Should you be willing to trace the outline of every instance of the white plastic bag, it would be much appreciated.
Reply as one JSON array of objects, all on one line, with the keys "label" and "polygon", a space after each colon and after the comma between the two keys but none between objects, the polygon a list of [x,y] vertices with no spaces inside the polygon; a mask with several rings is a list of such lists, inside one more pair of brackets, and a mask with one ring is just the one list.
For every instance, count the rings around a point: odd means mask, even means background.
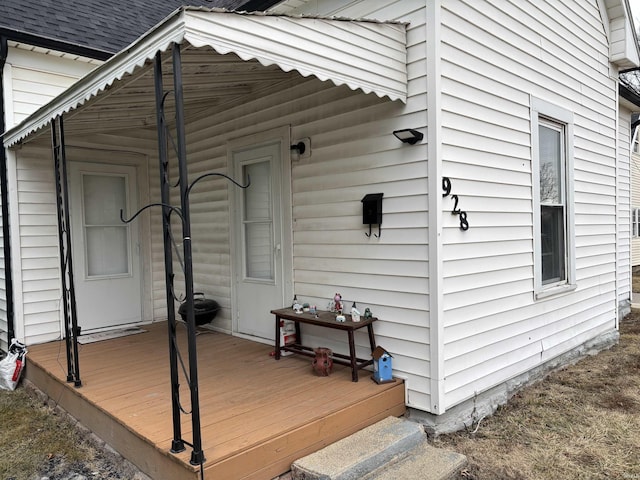
[{"label": "white plastic bag", "polygon": [[15,390],[26,362],[26,356],[27,350],[25,345],[15,339],[13,339],[9,348],[9,351],[6,357],[0,360],[0,389],[11,390]]}]

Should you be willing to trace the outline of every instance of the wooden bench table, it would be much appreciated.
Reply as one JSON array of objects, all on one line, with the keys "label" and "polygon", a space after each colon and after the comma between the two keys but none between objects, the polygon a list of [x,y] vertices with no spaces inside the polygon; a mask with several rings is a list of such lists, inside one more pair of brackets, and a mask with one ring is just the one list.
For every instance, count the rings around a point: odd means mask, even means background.
[{"label": "wooden bench table", "polygon": [[[363,316],[359,322],[353,322],[350,315],[345,315],[346,322],[336,322],[336,313],[318,310],[316,315],[307,312],[298,314],[291,308],[273,309],[271,313],[275,315],[275,359],[279,361],[281,350],[311,357],[315,357],[314,349],[303,344],[302,339],[300,325],[302,323],[328,328],[346,331],[348,335],[349,349],[349,355],[332,353],[333,362],[342,365],[350,366],[352,370],[352,382],[358,382],[358,369],[374,364],[372,359],[357,359],[354,338],[354,331],[363,328],[367,328],[371,351],[375,350],[376,346],[372,323],[378,319],[374,317],[365,319]],[[296,342],[288,345],[280,345],[280,323],[282,319],[295,321]]]}]

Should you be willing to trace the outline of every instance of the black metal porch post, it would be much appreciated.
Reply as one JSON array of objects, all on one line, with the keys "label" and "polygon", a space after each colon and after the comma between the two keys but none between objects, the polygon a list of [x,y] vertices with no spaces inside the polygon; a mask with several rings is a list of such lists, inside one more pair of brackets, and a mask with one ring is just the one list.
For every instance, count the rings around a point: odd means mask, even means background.
[{"label": "black metal porch post", "polygon": [[173,47],[173,67],[176,116],[176,131],[178,151],[179,182],[181,203],[184,262],[184,276],[187,311],[187,322],[188,338],[192,428],[193,434],[193,449],[190,462],[195,465],[203,463],[205,459],[202,448],[199,401],[198,372],[196,338],[196,328],[194,311],[192,253],[188,189],[188,174],[186,154],[186,136],[185,136],[182,71],[180,45],[174,42]]},{"label": "black metal porch post", "polygon": [[[71,246],[71,238],[69,212],[69,202],[65,143],[63,118],[61,116],[51,122],[52,146],[55,169],[56,193],[59,242],[61,273],[61,279],[63,294],[63,310],[65,318],[65,338],[67,354],[67,382],[73,382],[76,387],[82,386],[79,369],[78,345],[77,341],[78,329]],[[56,121],[59,125],[56,130]]]},{"label": "black metal porch post", "polygon": [[185,444],[182,438],[180,412],[178,371],[176,341],[176,328],[173,283],[174,274],[173,269],[172,248],[170,234],[170,187],[168,177],[168,161],[166,127],[164,123],[163,106],[163,100],[162,57],[159,51],[155,58],[154,68],[156,111],[160,180],[162,210],[164,249],[165,278],[167,305],[171,388],[173,432],[173,438],[170,450],[175,453],[185,451]]}]

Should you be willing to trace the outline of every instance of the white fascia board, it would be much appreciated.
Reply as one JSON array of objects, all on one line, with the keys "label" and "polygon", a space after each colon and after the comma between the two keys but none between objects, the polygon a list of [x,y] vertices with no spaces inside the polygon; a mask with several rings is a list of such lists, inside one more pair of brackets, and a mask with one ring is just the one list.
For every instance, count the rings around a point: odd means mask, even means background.
[{"label": "white fascia board", "polygon": [[407,90],[406,49],[406,24],[336,19],[266,15],[251,15],[232,13],[216,13],[191,10],[186,12],[185,23],[185,40],[195,47],[209,46],[221,54],[234,53],[244,60],[256,60],[265,66],[276,65],[284,71],[294,70],[305,76],[314,76],[323,81],[329,80],[338,85],[347,85],[351,89],[406,102]]}]

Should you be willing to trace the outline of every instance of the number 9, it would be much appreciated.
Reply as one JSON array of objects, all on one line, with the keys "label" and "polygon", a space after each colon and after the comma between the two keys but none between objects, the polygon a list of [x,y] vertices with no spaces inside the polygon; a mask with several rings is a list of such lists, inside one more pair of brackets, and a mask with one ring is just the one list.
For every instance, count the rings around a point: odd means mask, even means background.
[{"label": "number 9", "polygon": [[451,182],[449,178],[447,177],[443,177],[442,180],[442,186],[444,193],[441,195],[444,197],[448,196],[451,192]]}]

